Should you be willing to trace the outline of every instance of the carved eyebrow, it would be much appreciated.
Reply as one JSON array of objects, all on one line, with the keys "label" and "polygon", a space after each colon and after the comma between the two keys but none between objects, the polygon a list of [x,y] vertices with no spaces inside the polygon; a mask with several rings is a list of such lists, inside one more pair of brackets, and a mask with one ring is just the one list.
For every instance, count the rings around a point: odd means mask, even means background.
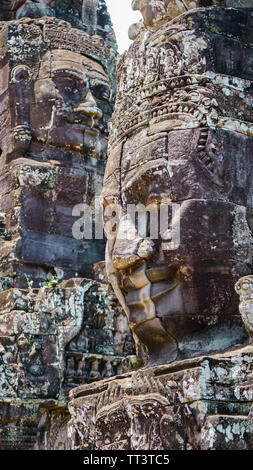
[{"label": "carved eyebrow", "polygon": [[105,80],[96,78],[92,78],[94,79],[91,79],[94,83],[95,84],[108,86],[108,87],[110,86],[108,82]]},{"label": "carved eyebrow", "polygon": [[101,86],[102,86],[108,90],[110,93],[111,88],[109,83],[101,79],[95,78],[89,78],[90,83],[92,87]]},{"label": "carved eyebrow", "polygon": [[58,75],[61,76],[70,76],[82,80],[86,78],[86,76],[84,73],[80,72],[70,69],[55,69],[57,70],[52,70],[52,76],[54,77]]},{"label": "carved eyebrow", "polygon": [[121,173],[121,181],[122,187],[124,191],[128,190],[134,185],[149,176],[162,176],[166,178],[169,176],[168,166],[167,165],[167,160],[163,157],[152,160],[148,160],[141,162],[135,164],[129,167],[127,171],[129,172],[135,170],[138,166],[139,172],[131,176],[131,179],[124,178],[124,177]]}]

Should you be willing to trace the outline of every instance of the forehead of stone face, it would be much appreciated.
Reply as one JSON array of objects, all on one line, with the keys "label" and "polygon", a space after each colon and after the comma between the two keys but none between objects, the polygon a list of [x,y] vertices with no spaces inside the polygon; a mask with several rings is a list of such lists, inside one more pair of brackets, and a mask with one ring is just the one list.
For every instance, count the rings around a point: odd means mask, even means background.
[{"label": "forehead of stone face", "polygon": [[109,81],[109,79],[103,68],[101,64],[92,59],[75,52],[62,49],[56,49],[46,53],[42,61],[40,69],[39,78],[46,78],[58,71],[73,71],[78,73],[82,77],[88,76],[92,78],[102,79],[104,81]]}]

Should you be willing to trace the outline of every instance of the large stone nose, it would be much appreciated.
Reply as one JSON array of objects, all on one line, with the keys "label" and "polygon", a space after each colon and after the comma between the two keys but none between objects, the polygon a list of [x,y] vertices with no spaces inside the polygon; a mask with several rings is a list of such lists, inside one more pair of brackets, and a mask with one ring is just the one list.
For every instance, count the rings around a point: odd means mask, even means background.
[{"label": "large stone nose", "polygon": [[153,240],[141,239],[135,241],[129,242],[123,242],[121,239],[120,243],[116,243],[115,247],[113,251],[113,265],[116,270],[123,270],[129,268],[133,268],[138,265],[142,261],[147,260],[153,256],[154,252],[154,243],[151,241]]},{"label": "large stone nose", "polygon": [[135,228],[131,218],[125,217],[120,222],[116,240],[114,246],[112,256],[113,265],[116,270],[122,270],[133,267],[137,265],[142,261],[147,260],[153,256],[155,252],[155,245],[153,241],[149,239],[140,236]]},{"label": "large stone nose", "polygon": [[96,119],[100,119],[103,115],[101,110],[97,107],[97,103],[90,90],[89,90],[87,94],[84,102],[80,103],[78,107],[76,109],[75,107],[75,112],[80,113],[85,115]]}]

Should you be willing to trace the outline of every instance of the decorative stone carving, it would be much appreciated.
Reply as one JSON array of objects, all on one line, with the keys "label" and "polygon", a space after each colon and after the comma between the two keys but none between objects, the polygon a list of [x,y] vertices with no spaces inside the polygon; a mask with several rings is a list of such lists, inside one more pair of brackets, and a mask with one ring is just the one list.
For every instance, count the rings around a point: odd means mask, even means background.
[{"label": "decorative stone carving", "polygon": [[[4,403],[12,420],[18,429],[20,422],[20,443],[11,443],[11,434],[8,430],[8,420],[0,419],[0,444],[5,448],[23,448],[26,433],[32,434],[27,446],[31,449],[35,442],[39,442],[42,449],[45,444],[47,450],[54,448],[54,444],[48,442],[62,425],[62,420],[66,421],[67,415],[66,403],[69,390],[76,386],[122,373],[122,361],[126,354],[133,354],[132,345],[129,340],[129,332],[127,323],[122,329],[122,312],[108,286],[91,280],[75,279],[75,284],[70,287],[62,285],[56,288],[26,289],[10,289],[0,293],[1,317],[0,330],[0,399],[4,411]],[[34,421],[29,432],[25,416],[31,405],[30,422]],[[40,421],[38,441],[36,437],[36,427]],[[24,405],[19,409],[17,403],[21,400]],[[121,327],[121,338],[117,336]],[[59,412],[63,413],[62,419],[58,416]]]},{"label": "decorative stone carving", "polygon": [[111,20],[107,10],[106,5],[104,0],[20,0],[2,0],[1,5],[0,20],[7,20],[20,19],[26,17],[35,18],[39,18],[48,16],[55,17],[68,21],[74,27],[85,31],[92,35],[97,34],[108,40],[114,47],[115,43],[115,36],[111,26]]},{"label": "decorative stone carving", "polygon": [[[149,365],[172,362],[179,359],[222,351],[246,340],[245,330],[238,311],[238,299],[234,292],[234,283],[241,277],[252,273],[253,260],[252,253],[253,242],[252,227],[253,194],[252,165],[252,49],[249,45],[252,39],[252,11],[245,8],[226,8],[222,6],[193,9],[170,21],[152,23],[152,28],[143,28],[128,51],[119,62],[117,74],[117,98],[112,123],[109,154],[103,189],[104,221],[107,234],[107,269],[109,278],[122,305],[127,313],[130,325],[137,339],[147,347],[149,354]],[[137,209],[139,203],[144,214],[149,212],[141,232],[137,220],[130,216],[128,210],[131,204]],[[155,233],[149,233],[152,217],[160,217],[166,213],[166,224]],[[165,2],[145,2],[133,2],[139,8],[164,6]],[[134,234],[130,240],[125,235],[130,232]]]},{"label": "decorative stone carving", "polygon": [[71,419],[68,425],[69,429],[70,449],[75,450],[130,450],[134,451],[151,450],[240,450],[253,449],[253,425],[250,413],[252,405],[252,366],[253,352],[252,347],[248,346],[242,350],[180,361],[170,365],[158,366],[124,375],[120,378],[113,378],[94,384],[82,386],[71,391],[69,407]]}]

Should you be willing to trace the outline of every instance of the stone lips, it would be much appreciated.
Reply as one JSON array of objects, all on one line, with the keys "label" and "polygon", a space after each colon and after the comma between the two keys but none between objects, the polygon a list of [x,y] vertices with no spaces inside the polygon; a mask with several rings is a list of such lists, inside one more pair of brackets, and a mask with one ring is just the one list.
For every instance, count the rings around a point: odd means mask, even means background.
[{"label": "stone lips", "polygon": [[[162,250],[162,236],[153,241],[153,253],[148,251],[139,255],[139,247],[142,242],[136,226],[136,240],[121,242],[115,231],[108,240],[107,257],[107,270],[118,296],[128,315],[131,326],[136,335],[149,349],[152,364],[171,361],[180,358],[223,349],[245,340],[246,336],[238,311],[238,299],[234,294],[234,282],[240,277],[251,273],[253,264],[252,255],[253,242],[252,229],[252,126],[252,70],[250,64],[252,56],[252,28],[248,26],[252,21],[252,11],[220,7],[195,9],[168,22],[154,24],[149,31],[143,29],[129,50],[119,61],[117,75],[118,90],[110,138],[109,155],[102,194],[105,209],[114,202],[123,221],[129,204],[142,204],[148,208],[149,204],[180,203],[181,242],[179,248],[172,250]],[[172,266],[176,269],[166,278],[151,280],[148,273]],[[168,228],[171,228],[171,216],[168,216]],[[106,218],[105,230],[110,221]],[[226,52],[231,51],[231,61]]]}]

